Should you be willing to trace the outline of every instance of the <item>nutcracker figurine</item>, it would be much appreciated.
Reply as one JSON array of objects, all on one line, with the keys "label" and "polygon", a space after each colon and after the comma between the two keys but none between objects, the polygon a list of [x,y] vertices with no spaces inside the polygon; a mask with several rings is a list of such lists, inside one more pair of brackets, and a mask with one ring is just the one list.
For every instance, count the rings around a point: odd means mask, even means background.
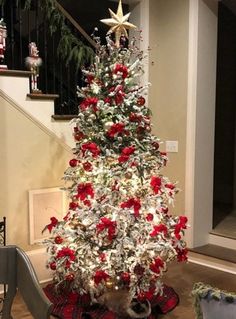
[{"label": "nutcracker figurine", "polygon": [[41,93],[41,92],[38,88],[39,67],[42,63],[42,59],[39,56],[39,52],[38,50],[35,42],[30,42],[29,45],[29,57],[26,58],[26,65],[31,72],[32,72],[31,79],[31,89],[32,93]]},{"label": "nutcracker figurine", "polygon": [[7,34],[6,25],[2,18],[0,21],[0,70],[3,69],[7,69],[7,65],[5,64],[4,63],[5,56],[6,44],[6,40]]}]

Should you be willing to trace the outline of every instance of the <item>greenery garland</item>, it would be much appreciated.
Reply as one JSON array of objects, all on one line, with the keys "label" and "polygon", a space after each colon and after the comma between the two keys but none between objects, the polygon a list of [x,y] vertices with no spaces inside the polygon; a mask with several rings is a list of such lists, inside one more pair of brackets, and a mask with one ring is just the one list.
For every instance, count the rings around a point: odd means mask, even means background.
[{"label": "greenery garland", "polygon": [[210,296],[213,299],[217,301],[223,300],[227,303],[233,303],[236,299],[236,294],[234,293],[227,292],[223,290],[217,289],[219,288],[214,288],[201,282],[199,282],[194,284],[193,289],[191,293],[194,299],[193,304],[194,302],[194,307],[197,318],[198,319],[203,319],[203,315],[201,310],[200,303],[201,299],[206,299]]},{"label": "greenery garland", "polygon": [[[49,26],[51,35],[56,31],[61,31],[60,39],[57,50],[58,55],[62,57],[66,62],[67,65],[72,59],[75,63],[77,69],[86,63],[91,63],[94,53],[93,49],[89,46],[85,45],[81,40],[74,36],[70,29],[65,22],[65,18],[58,8],[57,9],[56,0],[40,0],[40,6],[41,10],[45,12],[46,17],[49,22]],[[24,10],[29,10],[33,1],[34,0],[25,0]],[[7,0],[0,0],[0,5],[4,5]],[[16,0],[16,5],[19,6],[19,0]]]}]

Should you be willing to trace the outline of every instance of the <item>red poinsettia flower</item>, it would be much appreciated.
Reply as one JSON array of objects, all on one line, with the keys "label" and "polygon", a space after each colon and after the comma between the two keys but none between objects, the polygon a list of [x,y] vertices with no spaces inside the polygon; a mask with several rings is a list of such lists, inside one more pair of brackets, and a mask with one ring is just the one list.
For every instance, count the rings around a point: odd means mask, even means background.
[{"label": "red poinsettia flower", "polygon": [[97,145],[96,143],[92,142],[88,142],[81,145],[81,149],[84,157],[86,151],[90,152],[91,153],[93,157],[97,157],[100,153],[100,149]]},{"label": "red poinsettia flower", "polygon": [[84,205],[89,206],[87,207],[91,207],[91,201],[90,201],[86,199],[86,200],[83,201]]},{"label": "red poinsettia flower", "polygon": [[175,189],[175,185],[171,183],[167,183],[166,185],[165,183],[165,187],[170,189],[171,190]]},{"label": "red poinsettia flower", "polygon": [[186,226],[188,220],[186,216],[179,216],[179,221],[175,226],[174,232],[176,239],[180,240],[181,238],[181,234],[180,234],[182,230],[187,228],[187,224]]},{"label": "red poinsettia flower", "polygon": [[115,74],[121,74],[123,79],[125,79],[128,75],[128,69],[125,65],[121,64],[116,64],[114,69],[113,72]]},{"label": "red poinsettia flower", "polygon": [[50,218],[51,222],[51,223],[46,226],[50,233],[51,233],[52,229],[57,225],[58,221],[58,219],[54,217],[52,217]]},{"label": "red poinsettia flower", "polygon": [[109,92],[114,92],[113,95],[113,97],[115,101],[116,105],[118,105],[122,104],[125,96],[124,90],[122,85],[118,85],[117,87],[111,87],[109,90]]},{"label": "red poinsettia flower", "polygon": [[118,158],[119,163],[124,163],[128,161],[130,157],[131,156],[126,155],[122,155],[118,157]]},{"label": "red poinsettia flower", "polygon": [[79,185],[78,183],[77,190],[77,195],[76,197],[82,201],[84,201],[89,195],[92,199],[94,196],[94,192],[93,187],[91,183],[80,183]]},{"label": "red poinsettia flower", "polygon": [[74,202],[70,202],[69,204],[69,208],[72,210],[76,210],[77,206],[78,208],[78,203]]},{"label": "red poinsettia flower", "polygon": [[155,273],[158,274],[160,273],[160,269],[163,268],[164,264],[163,260],[159,257],[158,257],[152,262],[154,263],[151,263],[149,268]]},{"label": "red poinsettia flower", "polygon": [[135,147],[133,146],[129,146],[131,147],[127,147],[123,148],[122,152],[121,153],[121,154],[118,159],[119,163],[123,163],[129,160],[131,154],[133,154],[135,150]]},{"label": "red poinsettia flower", "polygon": [[163,233],[165,237],[167,235],[168,231],[167,226],[163,224],[158,224],[160,225],[157,225],[153,227],[153,231],[150,234],[151,237],[154,237],[161,233]]},{"label": "red poinsettia flower", "polygon": [[161,181],[162,181],[160,177],[152,176],[150,184],[155,194],[157,194],[159,191],[161,187]]},{"label": "red poinsettia flower", "polygon": [[141,204],[139,199],[131,198],[128,201],[121,203],[121,208],[129,208],[133,207],[134,209],[134,216],[137,218],[139,215],[139,211],[141,207]]},{"label": "red poinsettia flower", "polygon": [[103,281],[103,280],[105,281],[110,277],[105,271],[101,270],[97,270],[95,273],[94,277],[94,281],[96,285],[97,285]]},{"label": "red poinsettia flower", "polygon": [[113,124],[107,133],[107,134],[110,138],[114,138],[116,135],[124,133],[124,129],[125,125],[124,123],[116,123],[114,124]]},{"label": "red poinsettia flower", "polygon": [[74,261],[76,258],[75,253],[76,252],[68,247],[63,247],[62,249],[58,251],[56,258],[59,258],[68,257],[70,261]]},{"label": "red poinsettia flower", "polygon": [[81,110],[84,111],[85,111],[90,105],[93,109],[95,113],[98,109],[97,107],[98,99],[99,98],[93,97],[89,97],[85,99],[81,102],[80,107]]},{"label": "red poinsettia flower", "polygon": [[111,219],[104,217],[100,219],[100,223],[96,225],[97,231],[98,234],[105,230],[106,229],[108,233],[108,238],[109,240],[113,240],[115,236],[117,224],[116,221],[112,221]]},{"label": "red poinsettia flower", "polygon": [[120,152],[124,155],[130,155],[134,153],[135,151],[135,147],[134,146],[131,146],[123,148],[122,152]]}]

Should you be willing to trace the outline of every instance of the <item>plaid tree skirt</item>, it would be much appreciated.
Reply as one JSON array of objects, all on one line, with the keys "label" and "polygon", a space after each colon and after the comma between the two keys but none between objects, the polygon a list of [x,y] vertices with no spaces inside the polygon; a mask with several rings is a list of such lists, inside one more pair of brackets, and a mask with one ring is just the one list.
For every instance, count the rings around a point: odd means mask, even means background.
[{"label": "plaid tree skirt", "polygon": [[[54,306],[51,314],[61,319],[116,319],[116,315],[110,311],[106,308],[99,305],[90,305],[90,301],[88,295],[80,296],[76,293],[70,292],[71,293],[56,294],[53,284],[48,284],[44,289],[45,293]],[[162,296],[155,296],[151,302],[152,308],[152,312],[148,319],[157,319],[159,314],[165,314],[171,311],[177,306],[179,302],[179,298],[177,294],[174,289],[165,285],[164,288],[164,292]]]}]

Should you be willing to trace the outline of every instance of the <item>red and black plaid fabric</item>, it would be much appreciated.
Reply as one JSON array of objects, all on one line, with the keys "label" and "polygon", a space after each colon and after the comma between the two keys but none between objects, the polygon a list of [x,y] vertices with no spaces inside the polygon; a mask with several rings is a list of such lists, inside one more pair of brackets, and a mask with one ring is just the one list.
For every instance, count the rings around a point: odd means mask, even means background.
[{"label": "red and black plaid fabric", "polygon": [[[110,311],[106,308],[99,305],[90,305],[90,300],[88,295],[81,296],[73,292],[60,294],[56,293],[53,283],[45,287],[44,290],[45,293],[54,306],[53,308],[52,315],[61,319],[116,319],[116,315]],[[179,304],[179,299],[177,294],[174,289],[165,285],[163,291],[163,295],[159,295],[154,297],[151,302],[152,308],[152,312],[148,319],[157,319],[159,314],[165,314],[169,312],[175,308]]]}]

